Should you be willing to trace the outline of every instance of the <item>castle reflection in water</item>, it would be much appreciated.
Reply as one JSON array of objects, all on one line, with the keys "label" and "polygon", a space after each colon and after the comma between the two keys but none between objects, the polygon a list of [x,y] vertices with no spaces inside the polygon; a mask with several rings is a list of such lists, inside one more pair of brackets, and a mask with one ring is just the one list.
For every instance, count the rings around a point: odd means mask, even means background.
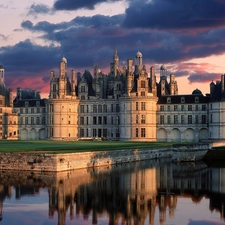
[{"label": "castle reflection in water", "polygon": [[4,217],[3,212],[4,202],[6,198],[13,198],[12,193],[13,187],[15,190],[15,198],[19,199],[26,195],[32,195],[39,194],[40,188],[48,188],[49,198],[49,218],[53,218],[54,214],[58,214],[58,225],[66,224],[66,214],[69,214],[72,220],[78,215],[82,214],[84,219],[92,218],[92,224],[98,224],[98,218],[107,215],[110,225],[118,224],[118,220],[122,220],[122,224],[144,224],[148,218],[147,224],[153,225],[156,211],[158,210],[158,223],[164,224],[166,220],[166,211],[169,211],[169,216],[174,218],[178,200],[178,197],[190,198],[193,202],[200,203],[203,197],[208,198],[210,203],[209,208],[210,211],[219,211],[222,219],[224,219],[225,189],[225,169],[221,168],[208,168],[204,163],[194,164],[183,164],[179,165],[168,162],[158,163],[160,162],[152,160],[134,164],[125,164],[109,168],[98,168],[87,170],[80,170],[58,173],[37,173],[10,171],[0,171],[0,220]]}]

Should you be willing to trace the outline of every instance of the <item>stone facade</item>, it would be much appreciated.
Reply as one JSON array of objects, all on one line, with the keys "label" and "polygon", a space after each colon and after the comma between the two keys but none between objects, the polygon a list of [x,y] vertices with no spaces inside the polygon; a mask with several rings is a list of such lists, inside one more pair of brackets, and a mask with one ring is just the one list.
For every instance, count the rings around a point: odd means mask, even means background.
[{"label": "stone facade", "polygon": [[210,84],[210,94],[203,95],[200,90],[196,89],[189,95],[179,95],[177,82],[173,73],[168,76],[166,66],[160,66],[159,82],[156,81],[155,67],[150,67],[149,72],[143,62],[142,54],[137,52],[134,60],[128,58],[127,65],[120,68],[117,50],[115,50],[108,74],[103,73],[98,67],[98,65],[94,65],[93,76],[88,69],[82,74],[73,70],[68,75],[67,66],[67,59],[63,57],[59,65],[59,72],[58,76],[54,71],[50,71],[50,90],[48,99],[41,99],[40,94],[33,90],[29,92],[18,87],[16,97],[12,104],[12,92],[5,87],[4,80],[4,69],[1,65],[0,96],[0,108],[1,138],[11,138],[23,140],[106,140],[139,141],[197,142],[210,140],[215,141],[225,139],[225,106],[224,102],[225,88],[225,79],[223,74],[221,80]]}]

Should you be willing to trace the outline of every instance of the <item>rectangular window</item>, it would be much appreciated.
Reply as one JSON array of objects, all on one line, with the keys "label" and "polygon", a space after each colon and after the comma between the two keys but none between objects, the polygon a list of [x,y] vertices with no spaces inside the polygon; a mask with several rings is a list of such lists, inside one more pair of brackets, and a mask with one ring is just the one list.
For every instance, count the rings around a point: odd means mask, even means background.
[{"label": "rectangular window", "polygon": [[89,117],[87,117],[86,119],[86,123],[88,126],[89,122]]},{"label": "rectangular window", "polygon": [[138,128],[136,128],[135,134],[136,132],[136,137],[138,137]]},{"label": "rectangular window", "polygon": [[31,117],[31,125],[34,125],[34,117]]},{"label": "rectangular window", "polygon": [[93,105],[93,113],[97,113],[97,105]]},{"label": "rectangular window", "polygon": [[80,113],[84,113],[84,105],[80,105]]},{"label": "rectangular window", "polygon": [[40,108],[37,108],[37,113],[40,113]]},{"label": "rectangular window", "polygon": [[141,123],[144,124],[146,123],[146,115],[142,115],[141,118]]},{"label": "rectangular window", "polygon": [[45,117],[42,117],[42,125],[45,125],[46,121]]},{"label": "rectangular window", "polygon": [[28,114],[28,108],[25,108],[25,113]]},{"label": "rectangular window", "polygon": [[206,124],[206,115],[202,115],[202,124]]},{"label": "rectangular window", "polygon": [[113,126],[114,123],[113,116],[111,116],[111,123]]},{"label": "rectangular window", "polygon": [[145,137],[146,136],[146,132],[145,128],[141,128],[141,137]]},{"label": "rectangular window", "polygon": [[39,125],[40,123],[40,117],[37,117],[36,120],[36,124]]},{"label": "rectangular window", "polygon": [[141,102],[141,110],[144,111],[146,110],[146,103],[145,102]]},{"label": "rectangular window", "polygon": [[98,113],[102,113],[102,105],[98,105]]},{"label": "rectangular window", "polygon": [[50,128],[50,137],[53,137],[54,133],[54,129],[52,128]]},{"label": "rectangular window", "polygon": [[114,109],[112,108],[114,108],[112,103],[111,105],[111,112],[114,112]]},{"label": "rectangular window", "polygon": [[96,125],[97,123],[97,119],[94,115],[93,120],[93,125]]},{"label": "rectangular window", "polygon": [[198,115],[195,115],[195,124],[198,124]]},{"label": "rectangular window", "polygon": [[139,120],[138,116],[139,117],[140,116],[136,115],[136,124],[138,124]]},{"label": "rectangular window", "polygon": [[145,81],[141,81],[141,88],[145,88]]},{"label": "rectangular window", "polygon": [[136,102],[136,110],[138,110],[138,102]]},{"label": "rectangular window", "polygon": [[185,119],[184,115],[181,115],[181,124],[184,124],[185,123]]},{"label": "rectangular window", "polygon": [[184,111],[185,109],[185,105],[181,105],[181,111]]},{"label": "rectangular window", "polygon": [[87,109],[87,113],[89,113],[89,106],[87,104],[86,109]]},{"label": "rectangular window", "polygon": [[160,115],[160,124],[164,124],[164,116],[162,115]]},{"label": "rectangular window", "polygon": [[31,108],[31,113],[34,113],[34,108]]},{"label": "rectangular window", "polygon": [[206,111],[206,105],[202,105],[202,111]]},{"label": "rectangular window", "polygon": [[145,96],[145,92],[141,92],[141,96]]},{"label": "rectangular window", "polygon": [[102,124],[102,117],[98,117],[98,124]]},{"label": "rectangular window", "polygon": [[171,118],[169,114],[167,117],[167,124],[170,124],[171,122]]},{"label": "rectangular window", "polygon": [[25,117],[25,125],[28,125],[28,117]]},{"label": "rectangular window", "polygon": [[160,107],[160,111],[164,111],[164,106],[161,105]]},{"label": "rectangular window", "polygon": [[80,131],[80,137],[84,137],[84,129],[81,128]]},{"label": "rectangular window", "polygon": [[116,112],[120,112],[119,104],[116,104]]},{"label": "rectangular window", "polygon": [[174,124],[178,124],[178,115],[174,115]]},{"label": "rectangular window", "polygon": [[106,125],[107,123],[107,117],[105,115],[103,118],[103,124]]},{"label": "rectangular window", "polygon": [[188,124],[192,124],[192,115],[188,115]]},{"label": "rectangular window", "polygon": [[84,117],[80,117],[80,125],[84,125]]},{"label": "rectangular window", "polygon": [[195,111],[198,111],[198,105],[195,106]]},{"label": "rectangular window", "polygon": [[167,111],[170,111],[170,106],[171,105],[167,106]]},{"label": "rectangular window", "polygon": [[107,129],[103,129],[103,137],[107,137]]},{"label": "rectangular window", "polygon": [[53,104],[50,104],[49,111],[52,112],[54,111],[54,107]]},{"label": "rectangular window", "polygon": [[42,113],[45,113],[46,112],[45,108],[42,108]]},{"label": "rectangular window", "polygon": [[20,109],[20,113],[22,114],[23,113],[23,109],[21,107]]},{"label": "rectangular window", "polygon": [[105,103],[103,106],[103,112],[106,113],[107,113],[107,105]]},{"label": "rectangular window", "polygon": [[93,137],[96,137],[97,133],[97,130],[95,129],[93,129]]},{"label": "rectangular window", "polygon": [[178,109],[178,105],[174,105],[174,111],[177,111]]},{"label": "rectangular window", "polygon": [[116,118],[116,124],[118,124],[119,126],[120,122],[120,117],[118,115]]},{"label": "rectangular window", "polygon": [[192,105],[188,105],[188,111],[192,111]]}]

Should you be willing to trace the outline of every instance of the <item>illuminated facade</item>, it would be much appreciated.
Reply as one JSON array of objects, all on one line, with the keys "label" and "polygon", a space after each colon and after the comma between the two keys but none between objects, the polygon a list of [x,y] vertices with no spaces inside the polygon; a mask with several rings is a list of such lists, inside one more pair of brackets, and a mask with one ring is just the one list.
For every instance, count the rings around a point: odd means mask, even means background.
[{"label": "illuminated facade", "polygon": [[63,57],[59,66],[59,76],[53,70],[50,74],[50,90],[48,99],[41,99],[40,94],[34,91],[26,91],[17,87],[17,93],[12,105],[12,92],[6,92],[6,88],[4,84],[4,68],[1,66],[0,95],[0,108],[1,118],[3,121],[4,115],[15,119],[6,119],[7,128],[2,125],[1,130],[1,138],[12,138],[24,140],[37,140],[41,139],[52,140],[100,140],[143,141],[154,141],[197,142],[204,140],[223,140],[225,136],[225,121],[224,117],[225,109],[224,101],[225,79],[223,74],[220,81],[210,83],[210,94],[203,95],[200,90],[196,89],[189,95],[179,95],[177,82],[173,73],[167,76],[167,69],[163,64],[160,68],[160,78],[158,83],[156,79],[155,67],[150,67],[149,72],[143,62],[142,54],[137,52],[134,60],[130,59],[127,60],[127,65],[122,68],[119,67],[119,57],[116,49],[112,61],[110,64],[110,72],[106,75],[95,64],[93,75],[86,69],[83,75],[72,70],[69,76],[67,72],[67,59]]}]

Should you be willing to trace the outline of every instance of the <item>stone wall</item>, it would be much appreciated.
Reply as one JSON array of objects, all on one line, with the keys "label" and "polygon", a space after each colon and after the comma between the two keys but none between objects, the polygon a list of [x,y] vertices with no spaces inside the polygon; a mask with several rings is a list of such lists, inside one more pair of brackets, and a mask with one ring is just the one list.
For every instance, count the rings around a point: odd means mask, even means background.
[{"label": "stone wall", "polygon": [[18,170],[29,171],[27,170],[44,172],[47,171],[64,171],[77,169],[84,168],[88,168],[104,166],[108,166],[116,164],[126,163],[150,159],[167,157],[171,157],[171,148],[159,148],[157,149],[141,149],[125,150],[103,151],[94,152],[76,153],[55,154],[35,153],[0,153],[0,170]]}]

